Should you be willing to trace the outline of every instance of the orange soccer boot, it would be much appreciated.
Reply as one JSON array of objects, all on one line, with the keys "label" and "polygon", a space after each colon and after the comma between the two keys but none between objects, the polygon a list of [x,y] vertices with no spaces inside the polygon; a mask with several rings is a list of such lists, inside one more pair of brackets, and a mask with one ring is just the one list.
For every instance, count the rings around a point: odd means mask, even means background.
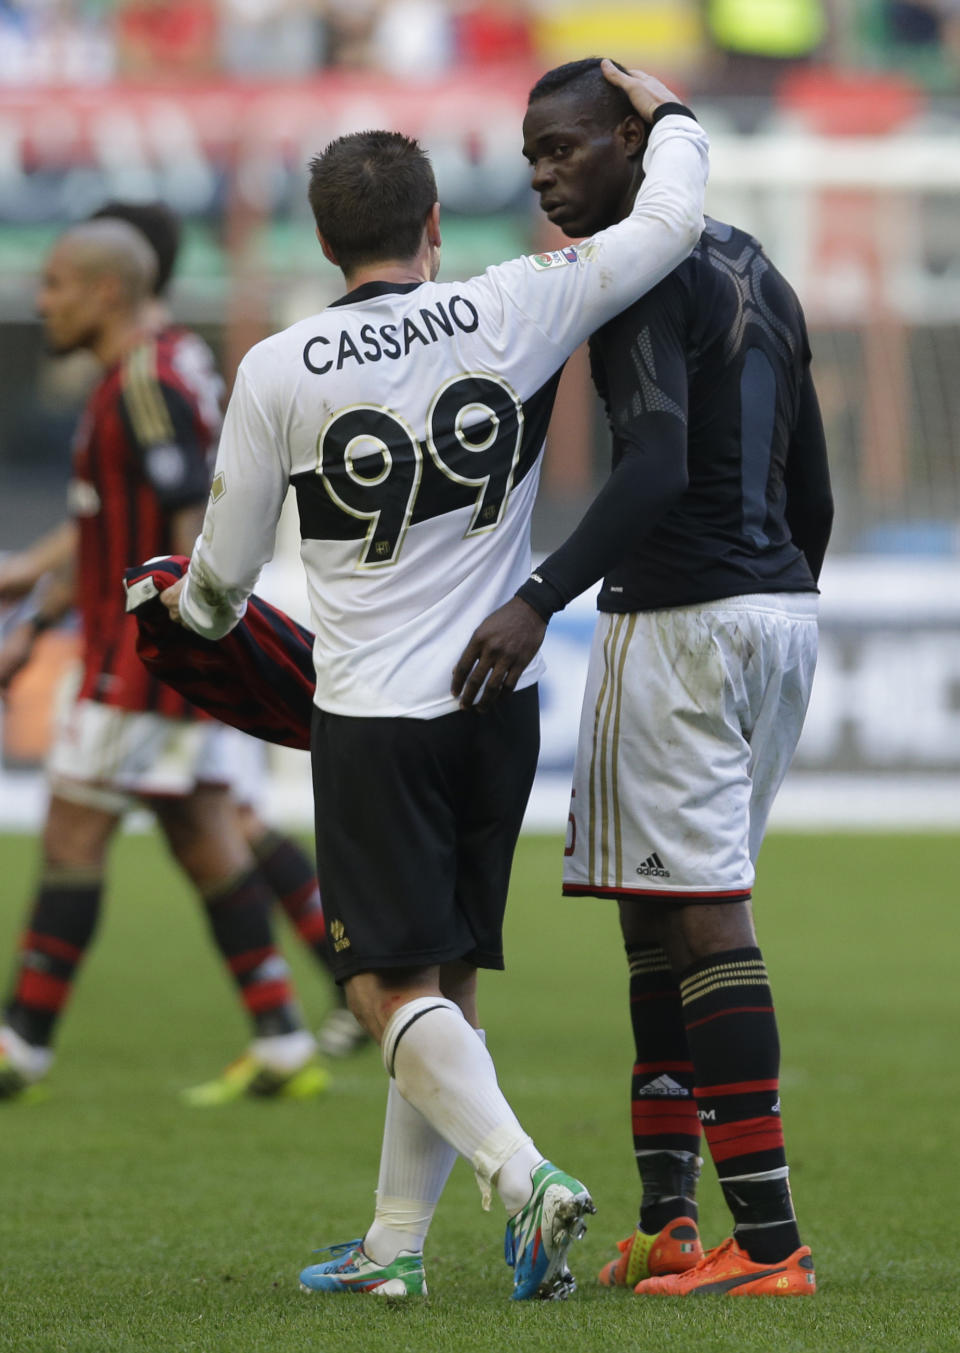
[{"label": "orange soccer boot", "polygon": [[598,1275],[599,1283],[606,1286],[623,1286],[634,1287],[640,1281],[654,1276],[682,1273],[702,1261],[703,1253],[697,1223],[689,1217],[681,1217],[670,1222],[657,1233],[650,1235],[638,1229],[625,1240],[618,1242],[619,1257],[606,1263]]},{"label": "orange soccer boot", "polygon": [[809,1247],[802,1246],[782,1261],[770,1264],[754,1262],[731,1236],[706,1254],[699,1263],[682,1273],[651,1277],[638,1283],[633,1290],[640,1295],[686,1296],[691,1295],[810,1296],[816,1292],[815,1271]]}]

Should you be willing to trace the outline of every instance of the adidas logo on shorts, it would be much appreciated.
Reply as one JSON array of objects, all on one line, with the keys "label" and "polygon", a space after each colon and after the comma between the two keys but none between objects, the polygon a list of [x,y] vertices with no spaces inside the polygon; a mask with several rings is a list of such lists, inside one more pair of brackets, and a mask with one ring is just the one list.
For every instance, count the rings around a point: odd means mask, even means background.
[{"label": "adidas logo on shorts", "polygon": [[670,871],[665,868],[662,861],[657,853],[653,852],[643,863],[636,868],[636,873],[641,876],[665,878],[670,877]]}]

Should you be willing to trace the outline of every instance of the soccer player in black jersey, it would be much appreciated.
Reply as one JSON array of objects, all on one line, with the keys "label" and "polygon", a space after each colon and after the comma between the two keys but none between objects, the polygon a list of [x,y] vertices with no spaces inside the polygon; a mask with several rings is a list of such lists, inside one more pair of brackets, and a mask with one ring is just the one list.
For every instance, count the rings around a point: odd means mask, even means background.
[{"label": "soccer player in black jersey", "polygon": [[[800,1241],[789,1185],[780,1112],[778,1037],[772,998],[749,907],[755,862],[769,811],[800,734],[816,658],[817,581],[833,518],[827,458],[802,310],[793,291],[750,234],[708,218],[698,246],[664,281],[594,334],[590,342],[593,377],[606,408],[613,441],[612,474],[579,525],[508,603],[479,626],[453,674],[462,705],[488,705],[511,686],[539,647],[551,615],[602,577],[576,762],[563,892],[617,898],[630,972],[630,1006],[636,1046],[631,1095],[634,1143],[643,1192],[638,1226],[598,1277],[646,1293],[810,1294],[816,1290],[812,1258]],[[645,129],[591,59],[551,70],[532,89],[524,125],[524,151],[543,210],[569,237],[588,236],[626,214],[639,185]],[[734,1220],[733,1236],[703,1257],[695,1200],[702,1129]]]}]

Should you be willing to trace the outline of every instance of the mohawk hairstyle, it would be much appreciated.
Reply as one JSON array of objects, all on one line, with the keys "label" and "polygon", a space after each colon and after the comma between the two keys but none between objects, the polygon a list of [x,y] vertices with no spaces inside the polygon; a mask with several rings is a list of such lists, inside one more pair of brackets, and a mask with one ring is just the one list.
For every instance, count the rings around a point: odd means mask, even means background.
[{"label": "mohawk hairstyle", "polygon": [[613,128],[636,111],[627,96],[620,88],[609,83],[602,73],[600,57],[590,57],[563,64],[548,71],[535,84],[528,94],[528,105],[561,92],[578,98],[598,125]]}]

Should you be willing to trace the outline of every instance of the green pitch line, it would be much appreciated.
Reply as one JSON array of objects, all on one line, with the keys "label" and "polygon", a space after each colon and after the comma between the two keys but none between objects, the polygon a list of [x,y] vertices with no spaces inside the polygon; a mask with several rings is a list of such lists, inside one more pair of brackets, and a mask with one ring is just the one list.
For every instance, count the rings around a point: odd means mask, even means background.
[{"label": "green pitch line", "polygon": [[[299,1293],[296,1278],[315,1247],[356,1236],[370,1219],[386,1086],[375,1050],[337,1068],[329,1095],[306,1103],[244,1103],[204,1114],[181,1106],[176,1094],[235,1056],[245,1042],[245,1026],[208,942],[202,917],[153,836],[123,838],[117,845],[103,931],[68,1012],[46,1103],[0,1107],[0,1350],[41,1353],[499,1353],[516,1349],[627,1353],[938,1353],[960,1349],[960,1311],[953,1239],[954,1132],[960,1101],[955,1039],[958,1012],[956,879],[960,839],[932,836],[780,836],[765,846],[755,900],[758,927],[778,1005],[783,1046],[783,1111],[798,1214],[815,1257],[820,1291],[812,1301],[648,1301],[595,1286],[594,1275],[635,1221],[636,1188],[627,1107],[631,1060],[625,972],[612,904],[559,898],[560,842],[538,837],[520,842],[507,935],[509,970],[481,978],[482,1017],[506,1093],[540,1147],[588,1182],[600,1210],[571,1256],[581,1289],[566,1304],[512,1304],[498,1203],[485,1215],[469,1168],[457,1166],[431,1232],[427,1266],[430,1297],[398,1305],[355,1296],[327,1300]],[[35,870],[35,844],[30,838],[0,837],[5,902],[0,919],[1,981]],[[329,995],[285,934],[306,1009],[319,1022]],[[701,1187],[704,1240],[718,1242],[728,1225],[709,1166]]]}]

